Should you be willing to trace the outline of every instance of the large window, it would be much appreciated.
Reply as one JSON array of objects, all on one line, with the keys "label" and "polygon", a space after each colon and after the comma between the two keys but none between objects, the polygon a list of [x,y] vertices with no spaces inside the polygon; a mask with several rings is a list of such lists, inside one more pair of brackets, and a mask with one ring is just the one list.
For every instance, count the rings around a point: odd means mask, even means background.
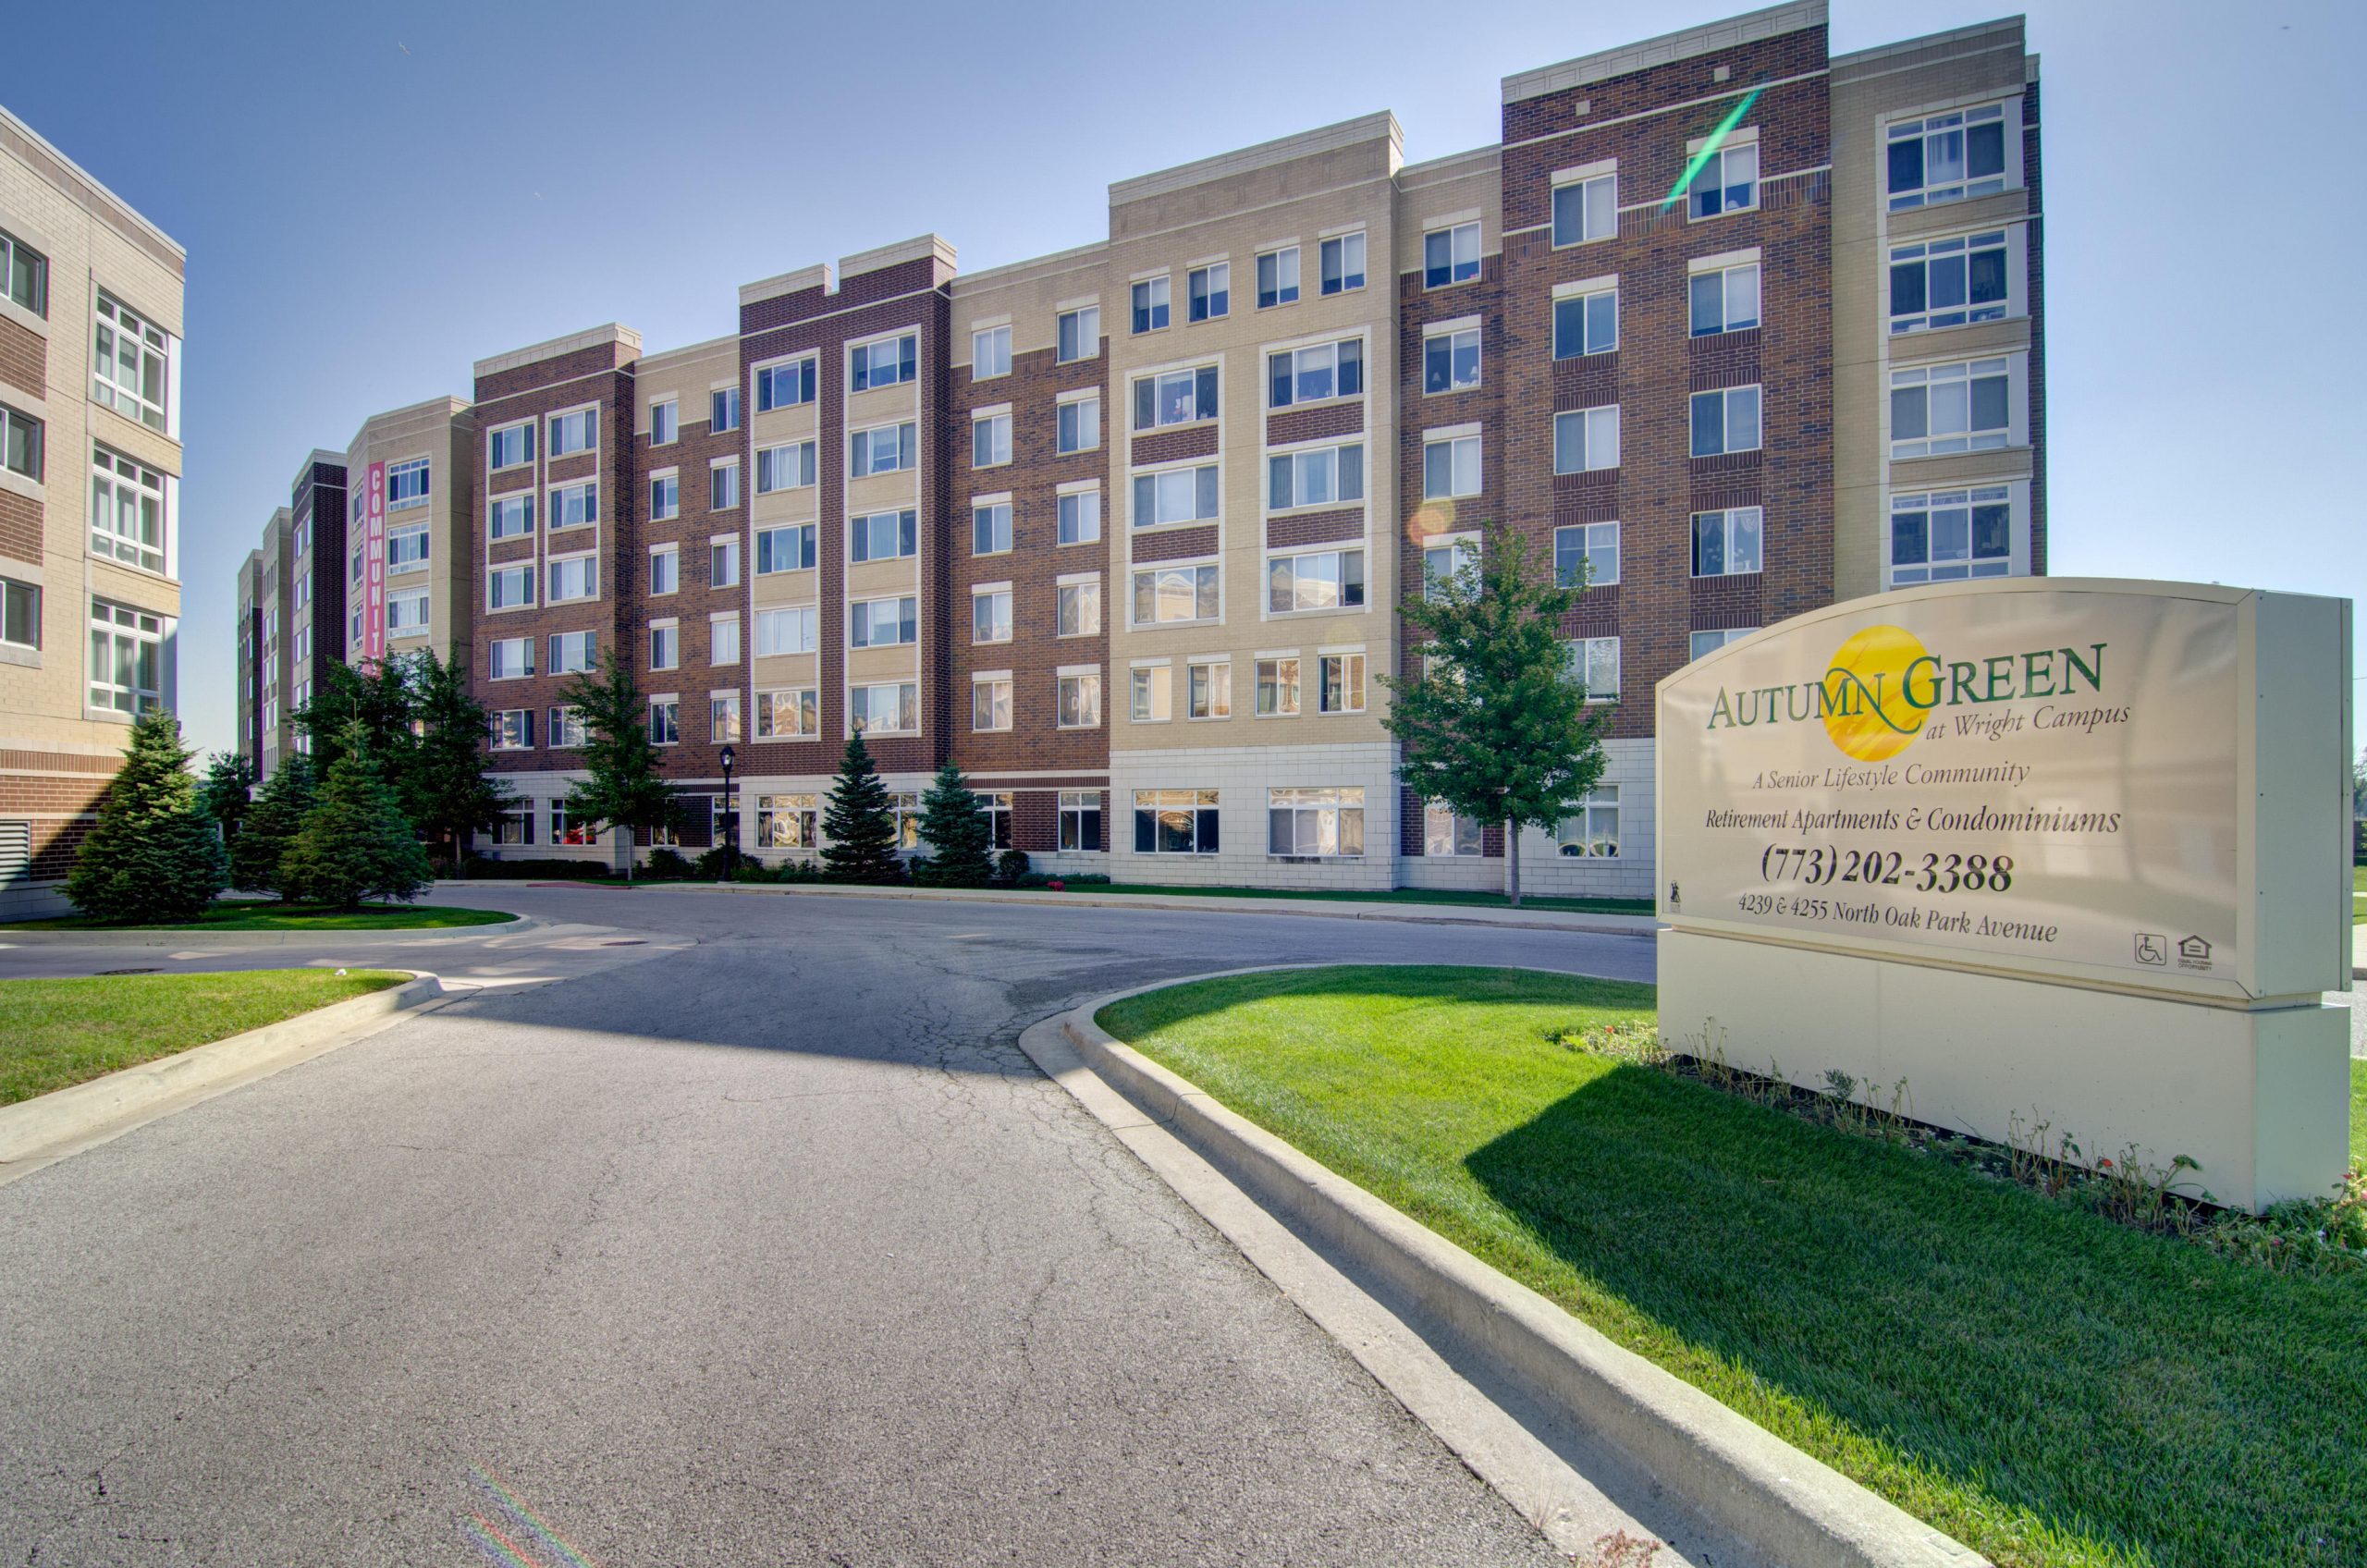
[{"label": "large window", "polygon": [[551,493],[549,506],[549,528],[554,531],[591,524],[598,519],[598,486],[596,481],[557,487]]},{"label": "large window", "polygon": [[1556,186],[1551,192],[1551,243],[1557,247],[1615,238],[1618,225],[1616,178],[1615,171]]},{"label": "large window", "polygon": [[1364,494],[1364,447],[1361,441],[1270,455],[1268,508],[1272,510],[1362,500]]},{"label": "large window", "polygon": [[46,316],[48,265],[46,257],[5,231],[0,231],[0,294],[36,316]]},{"label": "large window", "polygon": [[1101,724],[1101,676],[1098,670],[1062,671],[1057,675],[1056,722],[1061,729],[1097,729]]},{"label": "large window", "polygon": [[154,613],[94,598],[91,605],[91,654],[89,674],[89,704],[92,708],[135,716],[157,708],[161,701],[160,676],[163,619]]},{"label": "large window", "polygon": [[1424,391],[1427,396],[1478,387],[1481,383],[1481,332],[1476,325],[1451,331],[1431,332],[1424,339]]},{"label": "large window", "polygon": [[1576,815],[1560,825],[1559,850],[1563,856],[1587,858],[1617,858],[1620,852],[1620,790],[1618,785],[1600,785],[1585,797]]},{"label": "large window", "polygon": [[1355,396],[1362,393],[1362,340],[1352,338],[1269,355],[1269,387],[1270,407],[1279,408],[1337,397]]},{"label": "large window", "polygon": [[917,423],[908,422],[853,432],[850,437],[851,475],[857,478],[914,468],[917,460]]},{"label": "large window", "polygon": [[1759,149],[1756,141],[1727,144],[1703,160],[1688,189],[1688,213],[1695,220],[1753,208],[1758,204]]},{"label": "large window", "polygon": [[522,422],[493,430],[488,435],[488,461],[490,469],[498,470],[519,466],[531,462],[533,459],[535,425],[531,422]]},{"label": "large window", "polygon": [[736,692],[710,694],[710,740],[716,744],[737,743],[741,739],[741,697]]},{"label": "large window", "polygon": [[[386,539],[386,556],[389,573],[420,568],[428,562],[431,549],[431,535],[428,526],[423,524],[388,531]],[[300,579],[298,599],[300,606],[308,596],[303,582]]]},{"label": "large window", "polygon": [[387,511],[393,511],[428,505],[431,496],[432,472],[430,459],[421,458],[389,464],[386,476]]},{"label": "large window", "polygon": [[1102,796],[1099,790],[1063,790],[1059,792],[1060,848],[1064,851],[1098,851],[1102,849]]},{"label": "large window", "polygon": [[509,847],[531,846],[535,842],[535,809],[532,802],[521,802],[504,810],[498,816],[489,835],[490,841],[497,846]]},{"label": "large window", "polygon": [[1160,566],[1133,572],[1133,620],[1137,626],[1217,620],[1220,613],[1220,568],[1214,564]]},{"label": "large window", "polygon": [[1760,386],[1754,386],[1696,393],[1691,396],[1691,454],[1694,458],[1758,449],[1761,446]]},{"label": "large window", "polygon": [[819,797],[810,793],[797,794],[759,794],[756,798],[756,847],[763,849],[814,849],[819,846]]},{"label": "large window", "polygon": [[1689,279],[1690,336],[1710,336],[1756,327],[1760,325],[1760,267],[1757,262],[1739,265],[1694,273]]},{"label": "large window", "polygon": [[1008,324],[972,332],[972,377],[974,381],[1009,375],[1012,367],[1012,329]]},{"label": "large window", "polygon": [[1297,301],[1301,293],[1301,254],[1298,247],[1292,246],[1258,254],[1256,260],[1257,277],[1257,304],[1261,310]]},{"label": "large window", "polygon": [[1426,232],[1424,239],[1424,267],[1425,288],[1434,288],[1476,278],[1480,276],[1480,227],[1476,221]]},{"label": "large window", "polygon": [[1993,104],[1893,124],[1886,133],[1886,166],[1889,206],[1894,212],[1998,192],[2005,189],[2005,143],[2003,104]]},{"label": "large window", "polygon": [[19,410],[0,404],[0,465],[27,478],[38,481],[43,478],[43,426],[42,422]]},{"label": "large window", "polygon": [[1890,582],[1892,586],[2009,575],[2012,562],[2012,507],[2009,488],[2003,485],[1896,496],[1892,500]]},{"label": "large window", "polygon": [[1322,788],[1281,788],[1269,790],[1269,854],[1282,857],[1355,857],[1364,854],[1364,790],[1362,787],[1326,787]]},{"label": "large window", "polygon": [[1458,815],[1443,802],[1429,802],[1424,808],[1424,853],[1426,857],[1477,857],[1483,854],[1485,826],[1479,819]]},{"label": "large window", "polygon": [[1480,437],[1473,435],[1425,439],[1423,450],[1423,494],[1425,499],[1462,498],[1478,496],[1481,486]]},{"label": "large window", "polygon": [[1270,557],[1267,566],[1269,612],[1334,611],[1365,605],[1365,553],[1361,548],[1327,550]]},{"label": "large window", "polygon": [[1616,350],[1618,344],[1618,294],[1615,283],[1611,287],[1558,296],[1553,302],[1552,333],[1552,357],[1558,360]]},{"label": "large window", "polygon": [[1012,848],[1012,823],[1013,791],[974,791],[974,797],[987,820],[988,827],[988,846],[995,851],[1004,851]]},{"label": "large window", "polygon": [[555,675],[586,673],[593,670],[597,661],[597,633],[590,631],[550,634],[548,641],[548,672]]},{"label": "large window", "polygon": [[766,691],[756,694],[754,736],[758,740],[808,737],[818,734],[818,692],[813,688]]},{"label": "large window", "polygon": [[817,442],[808,441],[761,448],[756,453],[756,490],[759,496],[815,485],[817,475]]},{"label": "large window", "polygon": [[2009,361],[2003,357],[1893,372],[1891,378],[1891,454],[1895,459],[2004,448],[2011,440]]},{"label": "large window", "polygon": [[1615,405],[1558,412],[1554,416],[1554,471],[1558,475],[1615,468],[1620,464],[1620,409]]},{"label": "large window", "polygon": [[1012,508],[1009,501],[973,505],[973,556],[978,557],[1007,553],[1012,549]]},{"label": "large window", "polygon": [[849,521],[850,559],[857,563],[914,557],[917,549],[916,510],[905,509],[856,516]]},{"label": "large window", "polygon": [[809,354],[785,361],[760,367],[754,373],[757,411],[762,412],[814,403],[817,394],[817,355]]},{"label": "large window", "polygon": [[597,558],[589,555],[554,559],[549,562],[547,602],[554,603],[595,597],[597,593]]},{"label": "large window", "polygon": [[104,446],[92,446],[92,547],[94,553],[158,572],[165,571],[166,479],[160,472]]},{"label": "large window", "polygon": [[910,644],[917,641],[917,597],[906,595],[898,597],[853,601],[850,606],[851,638],[852,647],[860,648]]},{"label": "large window", "polygon": [[1692,517],[1692,576],[1699,577],[1753,574],[1761,570],[1763,515],[1761,508],[1753,506],[1693,513]]},{"label": "large window", "polygon": [[1620,694],[1620,638],[1614,637],[1576,639],[1567,644],[1571,675],[1583,680],[1588,703],[1617,702]]},{"label": "large window", "polygon": [[1000,732],[1012,729],[1012,684],[1009,673],[974,677],[972,728],[975,732]]},{"label": "large window", "polygon": [[1099,344],[1098,306],[1086,306],[1078,309],[1059,312],[1056,324],[1056,362],[1064,363],[1098,356]]},{"label": "large window", "polygon": [[1134,791],[1134,849],[1137,853],[1215,854],[1220,850],[1219,791],[1212,790],[1140,790]]},{"label": "large window", "polygon": [[918,732],[916,682],[889,682],[855,686],[850,691],[851,720],[856,731],[870,734]]},{"label": "large window", "polygon": [[1228,316],[1230,308],[1230,263],[1220,262],[1190,270],[1187,276],[1187,321],[1196,323]]},{"label": "large window", "polygon": [[1367,236],[1363,231],[1325,239],[1320,245],[1320,294],[1327,296],[1363,288],[1366,283]]},{"label": "large window", "polygon": [[565,413],[552,415],[549,419],[549,454],[554,459],[578,452],[596,450],[598,439],[597,409],[583,409]]},{"label": "large window", "polygon": [[1890,331],[1897,334],[2005,319],[2009,310],[2009,263],[2005,230],[1894,246],[1890,252]]},{"label": "large window", "polygon": [[1211,520],[1219,515],[1219,470],[1215,462],[1135,474],[1133,481],[1133,524],[1135,528]]},{"label": "large window", "polygon": [[39,585],[0,578],[0,643],[18,648],[38,650],[42,643],[41,590]]},{"label": "large window", "polygon": [[1567,588],[1584,582],[1588,586],[1616,585],[1620,579],[1620,523],[1614,521],[1596,523],[1567,525],[1554,530],[1554,560],[1557,584]]},{"label": "large window", "polygon": [[917,334],[908,333],[900,336],[854,346],[850,350],[852,391],[860,391],[912,382],[917,374]]},{"label": "large window", "polygon": [[1218,417],[1219,368],[1212,364],[1139,377],[1134,383],[1134,429],[1138,432]]},{"label": "large window", "polygon": [[1164,275],[1154,278],[1136,281],[1131,287],[1131,314],[1132,333],[1138,335],[1168,327],[1171,318],[1171,279]]},{"label": "large window", "polygon": [[760,576],[793,570],[811,570],[816,565],[816,524],[807,524],[762,528],[755,533],[755,571]]},{"label": "large window", "polygon": [[128,309],[103,291],[96,296],[92,383],[92,398],[128,417],[162,431],[167,428],[168,359],[172,338],[164,330]]}]

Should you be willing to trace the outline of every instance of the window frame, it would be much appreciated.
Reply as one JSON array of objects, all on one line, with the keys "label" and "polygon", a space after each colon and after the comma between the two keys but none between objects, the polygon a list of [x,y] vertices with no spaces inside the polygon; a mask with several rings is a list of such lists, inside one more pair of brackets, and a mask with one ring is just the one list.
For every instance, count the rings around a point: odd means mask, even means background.
[{"label": "window frame", "polygon": [[[1211,557],[1189,560],[1134,564],[1129,569],[1128,627],[1136,629],[1222,624],[1225,619],[1225,589],[1220,560]],[[1140,618],[1137,612],[1145,601],[1147,578],[1150,603],[1155,612],[1163,601],[1159,579],[1164,575],[1188,574],[1194,615],[1187,618]],[[1215,606],[1213,614],[1197,613],[1204,602],[1213,597]]]},{"label": "window frame", "polygon": [[[1005,322],[987,326],[973,328],[971,332],[971,380],[975,382],[1007,377],[1013,373],[1012,330],[1011,323]],[[982,369],[982,364],[990,364],[997,368]]]},{"label": "window frame", "polygon": [[[1484,276],[1484,232],[1480,219],[1474,217],[1423,230],[1423,273],[1425,292],[1481,280]],[[1446,261],[1442,271],[1432,259],[1432,239],[1443,238],[1446,245]],[[1470,239],[1470,256],[1467,262],[1459,256],[1461,237],[1467,233]]]},{"label": "window frame", "polygon": [[[1615,163],[1607,169],[1595,165],[1554,178],[1550,189],[1548,224],[1551,249],[1569,249],[1617,239],[1619,227],[1618,178]],[[1576,233],[1565,239],[1563,220],[1564,192],[1576,192]],[[1598,193],[1607,193],[1609,226],[1607,232],[1591,232],[1596,214],[1593,199]]]},{"label": "window frame", "polygon": [[[1552,472],[1558,477],[1617,470],[1621,465],[1622,423],[1620,404],[1613,403],[1587,408],[1554,411],[1551,424]],[[1576,431],[1577,464],[1574,467],[1564,466],[1570,431]],[[1602,438],[1600,433],[1607,425],[1610,454],[1608,461],[1595,461]]]},{"label": "window frame", "polygon": [[[1361,613],[1369,608],[1367,549],[1362,543],[1342,543],[1268,552],[1262,564],[1263,601],[1267,619]],[[1328,582],[1336,594],[1331,603],[1298,603],[1302,580],[1318,586]],[[1275,598],[1283,589],[1279,579],[1286,570],[1289,575],[1288,592],[1294,603],[1277,607]],[[1303,564],[1327,560],[1332,563],[1329,578],[1319,572],[1311,574]]]},{"label": "window frame", "polygon": [[[1269,786],[1267,791],[1268,858],[1292,861],[1363,859],[1366,851],[1366,788],[1360,786]],[[1291,819],[1290,846],[1278,849],[1275,829],[1285,815]],[[1302,830],[1311,815],[1316,828],[1314,848],[1302,848]],[[1354,813],[1354,850],[1348,849],[1350,813]],[[1327,839],[1327,827],[1330,850],[1320,847]]]},{"label": "window frame", "polygon": [[[1461,500],[1479,496],[1485,490],[1485,479],[1483,434],[1476,429],[1453,433],[1424,432],[1422,439],[1422,500]],[[1435,495],[1430,488],[1431,451],[1435,447],[1447,448],[1447,489]],[[1469,489],[1458,489],[1455,472],[1460,458],[1460,448],[1467,443],[1470,448],[1470,467],[1474,477]]]},{"label": "window frame", "polygon": [[[1688,457],[1695,459],[1760,451],[1764,449],[1765,427],[1762,385],[1755,383],[1731,387],[1708,389],[1691,394],[1688,400]],[[1748,445],[1739,446],[1732,442],[1733,407],[1739,394],[1748,394],[1753,418],[1752,439]],[[1718,437],[1720,443],[1712,451],[1699,448],[1703,399],[1716,399],[1719,411]]]},{"label": "window frame", "polygon": [[[753,384],[755,393],[755,412],[761,414],[810,406],[819,401],[818,349],[809,349],[752,366]],[[780,396],[785,382],[790,396]]]},{"label": "window frame", "polygon": [[1578,541],[1575,555],[1577,562],[1591,567],[1596,559],[1599,547],[1595,542],[1596,531],[1610,530],[1608,549],[1613,567],[1607,576],[1589,575],[1587,580],[1588,587],[1616,585],[1620,581],[1621,523],[1616,519],[1599,521],[1560,525],[1554,529],[1554,570],[1556,585],[1565,587],[1576,586],[1576,575],[1564,570],[1564,537],[1575,535]]},{"label": "window frame", "polygon": [[[916,383],[919,375],[918,329],[906,327],[865,337],[846,344],[847,390],[850,395]],[[893,372],[884,378],[877,350],[893,346]]]},{"label": "window frame", "polygon": [[1230,317],[1230,259],[1226,258],[1205,263],[1187,268],[1187,325]]},{"label": "window frame", "polygon": [[[1763,268],[1761,261],[1756,258],[1721,265],[1694,267],[1687,276],[1687,337],[1697,339],[1760,328],[1764,321]],[[1699,308],[1703,284],[1715,280],[1718,308],[1717,325],[1704,328]],[[1748,292],[1752,304],[1747,320],[1737,317],[1735,302],[1741,277],[1748,276]]]},{"label": "window frame", "polygon": [[[1716,150],[1710,152],[1686,185],[1685,203],[1688,222],[1703,222],[1760,209],[1764,175],[1760,153],[1758,127],[1745,127],[1731,132]],[[1728,161],[1739,159],[1748,153],[1751,171],[1748,181],[1730,181],[1726,177]],[[1728,193],[1738,185],[1748,185],[1748,200],[1739,202],[1729,202]],[[1688,148],[1688,159],[1701,149]],[[1705,204],[1705,196],[1716,204]],[[1714,168],[1716,179],[1709,178]]]},{"label": "window frame", "polygon": [[[1690,514],[1689,526],[1691,576],[1698,581],[1763,575],[1766,539],[1763,504],[1697,510]],[[1717,557],[1720,570],[1704,572],[1703,529],[1712,519],[1719,536]],[[1746,569],[1728,565],[1736,558],[1736,538],[1748,534],[1753,564]]]},{"label": "window frame", "polygon": [[[1220,791],[1211,789],[1137,789],[1132,791],[1132,809],[1135,827],[1134,852],[1140,854],[1216,855],[1221,851]],[[1166,816],[1182,816],[1186,845],[1175,848],[1163,840]]]},{"label": "window frame", "polygon": [[[1256,251],[1257,309],[1263,311],[1298,302],[1303,296],[1303,269],[1300,245],[1294,243]],[[1269,270],[1273,280],[1269,288]]]},{"label": "window frame", "polygon": [[[1318,242],[1318,298],[1325,298],[1363,289],[1367,284],[1368,239],[1367,229],[1357,228],[1343,233],[1321,238]],[[1352,244],[1355,251],[1355,264],[1352,271],[1348,263],[1348,250]],[[1339,263],[1335,270],[1332,261],[1336,252]]]},{"label": "window frame", "polygon": [[1167,329],[1171,325],[1171,274],[1162,272],[1154,276],[1132,279],[1129,286],[1129,313],[1130,336],[1143,336]]}]

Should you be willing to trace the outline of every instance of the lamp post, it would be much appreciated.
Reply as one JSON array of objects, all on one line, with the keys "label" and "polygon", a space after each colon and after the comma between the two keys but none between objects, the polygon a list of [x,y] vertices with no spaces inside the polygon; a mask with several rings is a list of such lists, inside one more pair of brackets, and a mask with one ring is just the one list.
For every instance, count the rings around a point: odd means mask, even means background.
[{"label": "lamp post", "polygon": [[736,755],[733,745],[727,744],[721,748],[719,756],[723,783],[723,813],[725,827],[725,883],[732,880],[736,866],[737,817],[732,797],[731,779]]}]

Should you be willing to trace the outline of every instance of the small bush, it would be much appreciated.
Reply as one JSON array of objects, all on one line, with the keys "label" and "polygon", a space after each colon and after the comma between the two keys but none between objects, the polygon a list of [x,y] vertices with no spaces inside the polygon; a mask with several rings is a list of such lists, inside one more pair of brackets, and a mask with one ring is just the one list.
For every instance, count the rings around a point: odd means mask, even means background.
[{"label": "small bush", "polygon": [[1030,861],[1027,852],[1017,849],[1009,849],[1000,852],[996,861],[993,879],[996,885],[1009,888],[1022,886],[1030,873]]},{"label": "small bush", "polygon": [[673,847],[660,847],[651,852],[644,865],[644,875],[656,879],[683,879],[693,876],[693,863]]},{"label": "small bush", "polygon": [[720,881],[725,877],[728,859],[741,864],[751,864],[745,856],[736,856],[729,846],[718,845],[701,852],[691,864],[691,874],[699,880]]}]

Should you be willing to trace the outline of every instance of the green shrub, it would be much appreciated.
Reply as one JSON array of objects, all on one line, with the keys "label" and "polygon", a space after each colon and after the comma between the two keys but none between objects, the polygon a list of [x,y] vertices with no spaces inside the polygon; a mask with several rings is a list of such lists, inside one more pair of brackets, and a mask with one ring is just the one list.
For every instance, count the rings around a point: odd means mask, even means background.
[{"label": "green shrub", "polygon": [[995,866],[994,880],[997,885],[1009,888],[1021,886],[1030,873],[1030,862],[1027,852],[1017,849],[1006,849],[998,856]]},{"label": "green shrub", "polygon": [[685,879],[695,874],[693,863],[673,847],[660,847],[651,851],[644,868],[644,874],[650,877],[663,879]]}]

